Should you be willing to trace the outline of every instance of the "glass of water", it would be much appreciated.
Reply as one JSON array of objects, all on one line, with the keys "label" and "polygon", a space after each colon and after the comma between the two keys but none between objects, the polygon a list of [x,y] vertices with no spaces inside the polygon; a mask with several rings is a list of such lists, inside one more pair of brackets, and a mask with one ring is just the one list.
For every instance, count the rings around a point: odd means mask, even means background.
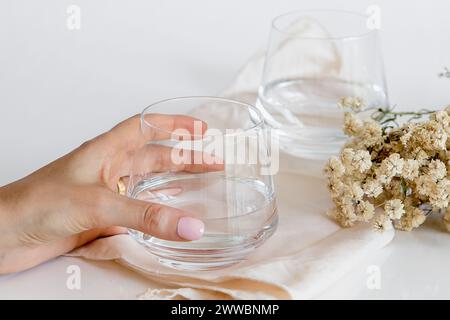
[{"label": "glass of water", "polygon": [[342,131],[344,110],[337,105],[342,98],[356,98],[364,103],[362,111],[381,106],[387,106],[388,102],[384,71],[376,23],[363,14],[341,11],[313,10],[287,13],[278,17],[273,20],[262,79],[258,96],[257,107],[263,114],[268,124],[277,129],[280,135],[280,146],[283,151],[302,158],[325,159],[339,151],[346,139]]},{"label": "glass of water", "polygon": [[[159,203],[186,211],[194,217],[202,220],[205,225],[204,235],[200,240],[180,242],[163,240],[135,230],[129,231],[132,236],[158,258],[161,263],[181,270],[209,270],[225,267],[242,261],[252,252],[273,234],[277,226],[277,212],[272,175],[276,172],[278,159],[272,156],[271,148],[277,148],[259,110],[245,103],[216,97],[185,97],[166,100],[152,104],[143,111],[141,117],[141,134],[147,143],[135,153],[126,194],[132,198]],[[194,117],[192,130],[165,130],[152,121],[156,114],[166,114]],[[165,165],[149,165],[150,161],[157,163]],[[154,168],[148,173],[149,167]]]}]

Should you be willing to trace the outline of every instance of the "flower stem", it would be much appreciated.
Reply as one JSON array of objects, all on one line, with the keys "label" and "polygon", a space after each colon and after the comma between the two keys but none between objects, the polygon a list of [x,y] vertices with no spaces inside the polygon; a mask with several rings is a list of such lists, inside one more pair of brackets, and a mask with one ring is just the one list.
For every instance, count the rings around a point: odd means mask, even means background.
[{"label": "flower stem", "polygon": [[393,111],[393,108],[376,108],[371,116],[372,119],[378,122],[382,125],[390,124],[391,123],[395,124],[395,126],[400,126],[397,122],[398,118],[405,117],[409,117],[408,122],[412,120],[419,119],[427,115],[434,113],[435,111],[432,110],[422,109],[418,111],[407,111],[399,112]]}]

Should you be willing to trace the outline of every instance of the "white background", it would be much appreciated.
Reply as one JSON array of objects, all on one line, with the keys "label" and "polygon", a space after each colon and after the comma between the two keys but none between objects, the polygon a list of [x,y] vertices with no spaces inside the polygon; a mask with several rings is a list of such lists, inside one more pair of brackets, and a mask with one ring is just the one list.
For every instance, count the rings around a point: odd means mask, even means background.
[{"label": "white background", "polygon": [[[0,186],[25,175],[74,148],[84,141],[108,129],[124,118],[136,113],[155,100],[182,95],[215,95],[230,83],[242,64],[258,49],[266,45],[271,19],[279,14],[296,9],[327,8],[364,12],[370,4],[378,4],[382,10],[381,33],[390,100],[401,108],[430,108],[450,104],[450,79],[440,79],[436,76],[446,66],[450,67],[450,2],[446,0],[421,1],[405,0],[366,1],[296,0],[228,0],[224,1],[200,0],[179,1],[167,0],[113,1],[63,0],[0,0]],[[445,249],[450,245],[448,235],[438,231],[425,229],[414,234],[401,234],[394,244],[373,261],[384,266],[388,290],[373,292],[348,289],[350,282],[364,288],[364,268],[350,276],[324,297],[450,297],[450,286],[441,284],[450,266]],[[22,274],[2,278],[5,290],[0,289],[1,297],[64,297],[65,283],[64,267],[72,260],[63,258]],[[90,264],[83,262],[88,270],[92,269],[91,278],[100,281],[83,294],[89,297],[131,297],[132,288],[144,286],[138,276],[119,272],[116,265],[98,263]],[[81,7],[81,30],[71,31],[66,28],[66,9],[71,3]],[[101,282],[96,274],[110,275]],[[109,286],[118,290],[105,290]]]}]

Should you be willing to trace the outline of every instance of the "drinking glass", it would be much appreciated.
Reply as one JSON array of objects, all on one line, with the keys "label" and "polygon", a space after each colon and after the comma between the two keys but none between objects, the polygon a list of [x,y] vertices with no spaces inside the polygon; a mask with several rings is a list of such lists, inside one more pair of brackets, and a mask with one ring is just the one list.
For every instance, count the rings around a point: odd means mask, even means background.
[{"label": "drinking glass", "polygon": [[270,126],[277,129],[280,135],[280,148],[287,153],[301,158],[324,159],[338,152],[347,139],[342,132],[344,109],[339,106],[339,101],[343,98],[357,99],[363,102],[363,111],[380,106],[387,106],[388,101],[382,57],[377,29],[367,27],[367,15],[343,11],[312,10],[291,12],[280,16],[273,20],[261,83],[259,88],[257,106]]},{"label": "drinking glass", "polygon": [[[131,235],[157,257],[162,264],[184,270],[208,270],[225,267],[242,261],[256,248],[272,235],[276,228],[278,222],[272,175],[274,172],[272,162],[279,160],[271,158],[272,139],[261,114],[255,107],[245,103],[217,97],[184,97],[160,101],[149,106],[141,113],[141,133],[146,144],[135,153],[126,194],[132,198],[158,203],[184,210],[205,223],[204,235],[200,240],[180,242],[163,240],[135,230],[128,230]],[[155,114],[165,114],[195,117],[193,129],[189,131],[176,129],[168,131],[152,120]],[[155,168],[149,172],[149,167]]]}]

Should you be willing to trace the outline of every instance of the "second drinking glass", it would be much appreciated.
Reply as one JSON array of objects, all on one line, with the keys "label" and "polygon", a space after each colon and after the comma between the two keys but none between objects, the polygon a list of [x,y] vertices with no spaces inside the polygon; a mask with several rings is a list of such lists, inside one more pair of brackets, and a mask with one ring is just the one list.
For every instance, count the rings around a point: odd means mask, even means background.
[{"label": "second drinking glass", "polygon": [[342,98],[357,99],[363,103],[362,110],[388,105],[383,64],[377,30],[367,28],[367,15],[341,11],[313,10],[287,13],[278,17],[273,20],[257,105],[262,112],[268,124],[277,129],[280,135],[280,146],[283,151],[302,158],[325,159],[339,151],[346,139],[342,132],[344,110],[337,105]]}]

